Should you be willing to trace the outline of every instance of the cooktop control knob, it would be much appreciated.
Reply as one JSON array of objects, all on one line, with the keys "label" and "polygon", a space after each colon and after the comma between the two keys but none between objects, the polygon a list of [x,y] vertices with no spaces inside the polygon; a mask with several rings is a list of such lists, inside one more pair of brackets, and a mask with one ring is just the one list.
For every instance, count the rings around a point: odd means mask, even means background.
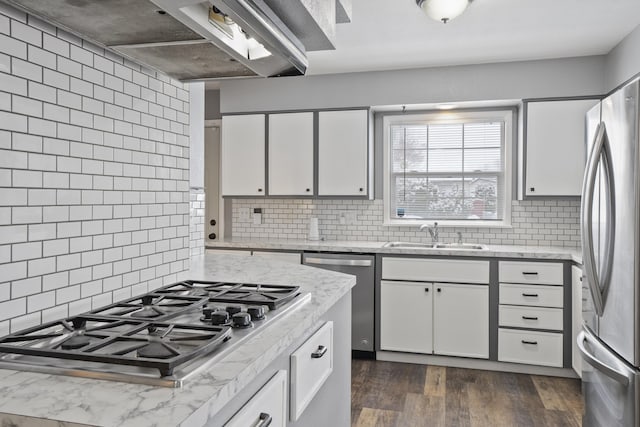
[{"label": "cooktop control knob", "polygon": [[248,307],[247,311],[253,321],[259,320],[263,320],[265,317],[264,307],[262,306],[250,306],[252,307]]},{"label": "cooktop control knob", "polygon": [[214,309],[210,307],[203,307],[202,311],[203,317],[202,315],[202,320],[210,320],[211,318],[212,312],[213,314]]},{"label": "cooktop control knob", "polygon": [[221,325],[225,324],[229,322],[229,313],[226,311],[221,310],[217,311],[214,311],[211,315],[211,323],[214,325]]},{"label": "cooktop control knob", "polygon": [[232,316],[237,313],[241,312],[241,307],[239,306],[227,306],[226,309],[227,312]]},{"label": "cooktop control knob", "polygon": [[250,327],[251,325],[251,317],[248,313],[244,312],[240,312],[233,315],[232,318],[233,325],[234,327],[243,328]]}]

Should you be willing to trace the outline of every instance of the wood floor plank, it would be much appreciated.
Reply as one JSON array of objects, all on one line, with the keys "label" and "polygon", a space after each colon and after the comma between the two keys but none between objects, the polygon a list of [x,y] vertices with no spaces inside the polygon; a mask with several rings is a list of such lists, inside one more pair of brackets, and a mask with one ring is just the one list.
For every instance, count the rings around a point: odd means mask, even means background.
[{"label": "wood floor plank", "polygon": [[445,399],[445,422],[447,426],[452,426],[469,427],[471,424],[469,406],[468,390],[467,385],[475,382],[475,371],[471,370],[446,368],[447,375],[445,385],[446,394]]},{"label": "wood floor plank", "polygon": [[352,427],[420,427],[424,426],[481,427],[580,427],[583,408],[580,381],[573,379],[533,376],[529,375],[456,368],[428,366],[386,362],[354,360],[352,366]]},{"label": "wood floor plank", "polygon": [[384,410],[368,408],[363,408],[358,418],[353,426],[356,427],[396,427],[399,412],[395,411]]},{"label": "wood floor plank", "polygon": [[422,394],[407,393],[404,408],[398,419],[397,424],[398,427],[408,426],[423,427],[446,427],[445,408],[445,400],[444,396],[430,396]]},{"label": "wood floor plank", "polygon": [[426,376],[424,388],[424,394],[428,396],[440,397],[444,397],[446,394],[446,368],[438,366],[428,366],[426,372]]}]

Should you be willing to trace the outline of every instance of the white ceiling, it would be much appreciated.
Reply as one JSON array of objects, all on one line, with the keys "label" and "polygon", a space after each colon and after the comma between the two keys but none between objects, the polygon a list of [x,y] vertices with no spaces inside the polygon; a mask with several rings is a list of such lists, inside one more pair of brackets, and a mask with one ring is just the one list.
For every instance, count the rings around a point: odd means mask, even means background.
[{"label": "white ceiling", "polygon": [[474,0],[464,14],[447,24],[434,21],[424,15],[413,0],[353,0],[352,23],[338,24],[336,32],[336,50],[308,52],[309,64],[307,75],[397,69],[555,58],[606,54],[640,23],[640,0]]}]

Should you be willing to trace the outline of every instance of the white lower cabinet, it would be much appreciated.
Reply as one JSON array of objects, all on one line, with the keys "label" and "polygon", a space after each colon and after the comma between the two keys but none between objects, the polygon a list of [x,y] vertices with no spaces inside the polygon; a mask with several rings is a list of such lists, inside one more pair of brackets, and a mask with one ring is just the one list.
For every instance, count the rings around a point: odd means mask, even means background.
[{"label": "white lower cabinet", "polygon": [[256,426],[285,427],[287,416],[287,372],[284,370],[280,370],[233,416],[225,425],[225,427],[239,427]]},{"label": "white lower cabinet", "polygon": [[382,350],[481,358],[489,358],[489,316],[488,285],[476,285],[445,283],[432,283],[389,281],[381,281],[381,327],[380,344]]},{"label": "white lower cabinet", "polygon": [[555,333],[509,329],[504,329],[500,328],[498,336],[498,361],[521,363],[555,367],[563,367],[563,337],[562,333]]},{"label": "white lower cabinet", "polygon": [[489,358],[489,285],[477,285],[442,283],[434,283],[433,320],[434,353],[442,355],[471,357],[476,358]]},{"label": "white lower cabinet", "polygon": [[382,281],[380,302],[381,310],[380,333],[381,349],[386,350],[419,353],[433,353],[433,319],[432,315],[433,283]]},{"label": "white lower cabinet", "polygon": [[333,371],[333,322],[328,321],[296,350],[291,356],[291,420],[296,422],[305,409],[313,399]]}]

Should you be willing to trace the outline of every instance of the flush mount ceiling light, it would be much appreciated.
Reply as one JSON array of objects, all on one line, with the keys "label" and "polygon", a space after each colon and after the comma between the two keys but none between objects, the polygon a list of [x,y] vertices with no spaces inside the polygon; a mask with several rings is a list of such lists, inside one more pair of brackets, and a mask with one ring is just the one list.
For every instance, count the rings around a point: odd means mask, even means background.
[{"label": "flush mount ceiling light", "polygon": [[464,12],[464,11],[472,0],[416,0],[417,5],[420,7],[427,16],[435,20],[440,21],[446,24],[450,20],[455,18]]}]

